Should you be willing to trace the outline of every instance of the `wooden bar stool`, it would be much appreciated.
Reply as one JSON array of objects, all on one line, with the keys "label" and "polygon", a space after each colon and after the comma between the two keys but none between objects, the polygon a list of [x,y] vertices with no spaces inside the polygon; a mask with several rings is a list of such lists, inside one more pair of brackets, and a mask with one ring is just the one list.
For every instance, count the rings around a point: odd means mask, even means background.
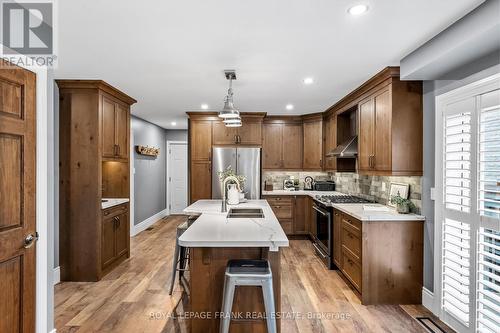
[{"label": "wooden bar stool", "polygon": [[242,259],[238,260],[230,260],[227,265],[225,276],[222,307],[222,315],[220,323],[220,333],[228,333],[231,319],[231,313],[235,289],[236,286],[260,286],[262,289],[265,308],[266,313],[267,327],[268,332],[273,333],[277,332],[275,313],[275,308],[273,286],[272,274],[269,262],[266,260],[247,260]]}]

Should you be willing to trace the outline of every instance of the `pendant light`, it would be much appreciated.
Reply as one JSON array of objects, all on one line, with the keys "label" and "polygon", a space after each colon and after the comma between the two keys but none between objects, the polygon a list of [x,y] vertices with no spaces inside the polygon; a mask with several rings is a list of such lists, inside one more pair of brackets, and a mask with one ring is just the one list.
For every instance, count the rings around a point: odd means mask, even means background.
[{"label": "pendant light", "polygon": [[234,70],[225,71],[225,75],[229,82],[229,89],[224,101],[224,105],[223,109],[219,112],[218,117],[225,119],[235,119],[233,118],[239,119],[240,117],[239,111],[234,107],[233,98],[232,84],[232,80],[236,80],[236,75]]}]

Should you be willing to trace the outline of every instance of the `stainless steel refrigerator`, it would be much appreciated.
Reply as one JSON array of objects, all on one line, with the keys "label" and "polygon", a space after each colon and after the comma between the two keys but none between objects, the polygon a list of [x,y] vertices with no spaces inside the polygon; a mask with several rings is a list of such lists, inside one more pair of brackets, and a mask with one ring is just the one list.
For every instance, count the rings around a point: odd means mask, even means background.
[{"label": "stainless steel refrigerator", "polygon": [[244,175],[246,178],[244,189],[246,199],[260,199],[261,175],[261,148],[255,148],[213,147],[212,164],[212,199],[222,199],[221,186],[217,173],[226,170],[230,165],[237,175]]}]

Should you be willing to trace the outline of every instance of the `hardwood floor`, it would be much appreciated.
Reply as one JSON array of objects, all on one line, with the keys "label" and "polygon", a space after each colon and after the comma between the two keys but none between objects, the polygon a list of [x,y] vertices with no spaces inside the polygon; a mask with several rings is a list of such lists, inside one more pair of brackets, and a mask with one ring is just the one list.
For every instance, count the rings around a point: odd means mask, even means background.
[{"label": "hardwood floor", "polygon": [[[168,285],[171,274],[171,264],[176,226],[184,221],[183,216],[174,216],[160,220],[151,228],[131,239],[131,257],[97,283],[65,282],[55,286],[55,323],[58,333],[67,332],[137,332],[158,333],[189,332],[188,321],[177,317],[188,309],[186,297],[182,297],[182,288],[176,284],[172,297],[168,295]],[[354,291],[338,272],[327,270],[313,252],[313,248],[310,242],[305,240],[290,240],[290,247],[283,250],[282,261],[282,332],[428,332],[415,318],[421,316],[433,317],[423,306],[362,306]],[[446,332],[453,331],[439,323]]]}]

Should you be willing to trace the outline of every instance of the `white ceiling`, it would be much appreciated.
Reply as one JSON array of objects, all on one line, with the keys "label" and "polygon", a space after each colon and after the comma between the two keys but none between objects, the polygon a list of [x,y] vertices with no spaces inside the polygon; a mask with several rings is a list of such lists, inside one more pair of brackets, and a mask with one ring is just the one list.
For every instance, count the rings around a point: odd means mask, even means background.
[{"label": "white ceiling", "polygon": [[[132,0],[73,0],[59,2],[59,41],[57,78],[102,79],[138,100],[131,111],[136,115],[166,128],[188,128],[185,112],[200,110],[201,103],[207,103],[213,111],[222,107],[227,84],[223,74],[223,69],[236,69],[238,80],[234,82],[235,104],[241,111],[264,111],[270,114],[301,114],[323,111],[387,65],[399,65],[399,60],[481,3],[483,0],[368,0],[364,1],[338,0],[221,0],[217,1],[171,0],[142,1]],[[356,3],[364,3],[370,6],[369,12],[356,18],[346,13],[347,8]],[[306,87],[301,81],[308,76],[314,77],[315,83]],[[290,103],[295,106],[294,111],[286,111],[285,106]],[[178,122],[176,127],[171,126],[172,121]]]}]

